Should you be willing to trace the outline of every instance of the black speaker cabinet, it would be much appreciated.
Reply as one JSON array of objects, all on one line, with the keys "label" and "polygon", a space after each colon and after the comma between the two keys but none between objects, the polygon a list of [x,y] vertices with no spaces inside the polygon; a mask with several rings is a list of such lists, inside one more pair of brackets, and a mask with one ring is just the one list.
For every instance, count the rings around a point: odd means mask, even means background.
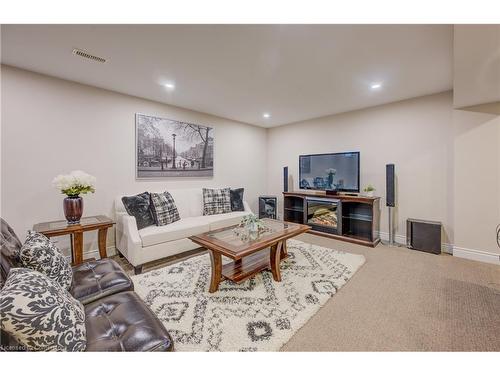
[{"label": "black speaker cabinet", "polygon": [[395,207],[396,203],[395,202],[395,165],[393,164],[387,164],[386,167],[386,205],[391,207]]},{"label": "black speaker cabinet", "polygon": [[441,222],[412,219],[407,219],[407,247],[411,249],[437,254],[441,254],[441,236],[442,226]]},{"label": "black speaker cabinet", "polygon": [[288,192],[288,168],[287,166],[283,168],[283,190],[284,192]]},{"label": "black speaker cabinet", "polygon": [[277,219],[277,197],[275,196],[260,196],[259,199],[259,218],[266,218]]}]

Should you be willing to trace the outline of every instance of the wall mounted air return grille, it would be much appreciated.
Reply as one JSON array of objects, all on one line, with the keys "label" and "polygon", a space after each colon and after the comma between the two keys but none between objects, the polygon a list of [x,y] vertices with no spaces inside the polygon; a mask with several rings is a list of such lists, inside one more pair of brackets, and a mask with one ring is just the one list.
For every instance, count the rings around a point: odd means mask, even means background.
[{"label": "wall mounted air return grille", "polygon": [[73,49],[73,54],[90,60],[102,63],[105,63],[107,60],[104,58],[97,56],[91,54],[82,50],[78,49]]}]

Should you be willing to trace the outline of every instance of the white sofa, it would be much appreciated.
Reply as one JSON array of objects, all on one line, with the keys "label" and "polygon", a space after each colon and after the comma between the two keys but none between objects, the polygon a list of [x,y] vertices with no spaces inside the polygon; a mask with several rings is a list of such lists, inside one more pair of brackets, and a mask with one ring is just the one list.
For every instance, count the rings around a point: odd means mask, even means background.
[{"label": "white sofa", "polygon": [[203,207],[202,188],[198,189],[168,190],[174,199],[180,216],[180,220],[171,224],[163,226],[151,226],[138,230],[135,217],[128,215],[122,202],[122,196],[117,197],[115,201],[116,233],[116,248],[134,267],[136,275],[142,271],[142,265],[146,263],[200,247],[187,238],[190,236],[240,223],[242,217],[252,213],[247,202],[244,202],[245,211],[235,211],[230,213],[207,216],[203,216]]}]

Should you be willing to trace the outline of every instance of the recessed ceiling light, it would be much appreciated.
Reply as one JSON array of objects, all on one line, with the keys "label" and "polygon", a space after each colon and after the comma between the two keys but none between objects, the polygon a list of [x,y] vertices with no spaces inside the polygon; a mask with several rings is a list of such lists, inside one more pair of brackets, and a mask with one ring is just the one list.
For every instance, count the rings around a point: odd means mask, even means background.
[{"label": "recessed ceiling light", "polygon": [[371,89],[378,89],[382,87],[382,84],[380,83],[374,83],[370,85]]},{"label": "recessed ceiling light", "polygon": [[163,85],[168,89],[175,89],[175,84],[171,83],[167,83]]},{"label": "recessed ceiling light", "polygon": [[264,113],[263,116],[265,118],[269,118],[272,116],[268,113]]}]

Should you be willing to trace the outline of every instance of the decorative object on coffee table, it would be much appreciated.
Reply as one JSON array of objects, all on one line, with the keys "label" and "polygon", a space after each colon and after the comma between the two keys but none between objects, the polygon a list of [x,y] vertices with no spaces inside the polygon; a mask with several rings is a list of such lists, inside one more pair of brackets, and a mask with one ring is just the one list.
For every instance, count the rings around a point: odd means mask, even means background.
[{"label": "decorative object on coffee table", "polygon": [[82,171],[76,170],[78,171],[73,171],[68,175],[59,175],[53,179],[53,185],[61,191],[61,193],[67,195],[63,202],[64,213],[67,220],[67,223],[71,225],[79,223],[83,213],[83,200],[80,196],[80,194],[93,193],[95,192],[95,177],[92,176]]},{"label": "decorative object on coffee table", "polygon": [[86,217],[82,218],[79,224],[74,224],[70,225],[63,221],[57,221],[38,223],[33,226],[33,230],[43,234],[48,237],[60,236],[69,234],[71,238],[71,247],[73,262],[74,266],[83,262],[83,232],[98,230],[98,242],[99,252],[101,259],[107,257],[106,250],[107,229],[113,227],[114,223],[109,217],[103,215]]},{"label": "decorative object on coffee table", "polygon": [[241,219],[240,224],[234,229],[234,233],[243,241],[253,240],[257,239],[259,235],[261,235],[266,232],[270,231],[270,228],[266,226],[264,222],[255,215],[254,214],[250,214],[245,216]]},{"label": "decorative object on coffee table", "polygon": [[[254,237],[247,238],[238,234],[235,230],[238,226],[232,226],[189,237],[194,242],[208,249],[211,256],[212,272],[209,293],[217,292],[221,280],[227,279],[239,284],[265,269],[271,269],[275,281],[281,281],[280,262],[287,257],[286,240],[309,230],[310,226],[269,219],[263,219],[261,225],[266,226],[266,230]],[[222,255],[231,258],[233,262],[222,265]],[[249,218],[246,222],[254,221]]]}]

